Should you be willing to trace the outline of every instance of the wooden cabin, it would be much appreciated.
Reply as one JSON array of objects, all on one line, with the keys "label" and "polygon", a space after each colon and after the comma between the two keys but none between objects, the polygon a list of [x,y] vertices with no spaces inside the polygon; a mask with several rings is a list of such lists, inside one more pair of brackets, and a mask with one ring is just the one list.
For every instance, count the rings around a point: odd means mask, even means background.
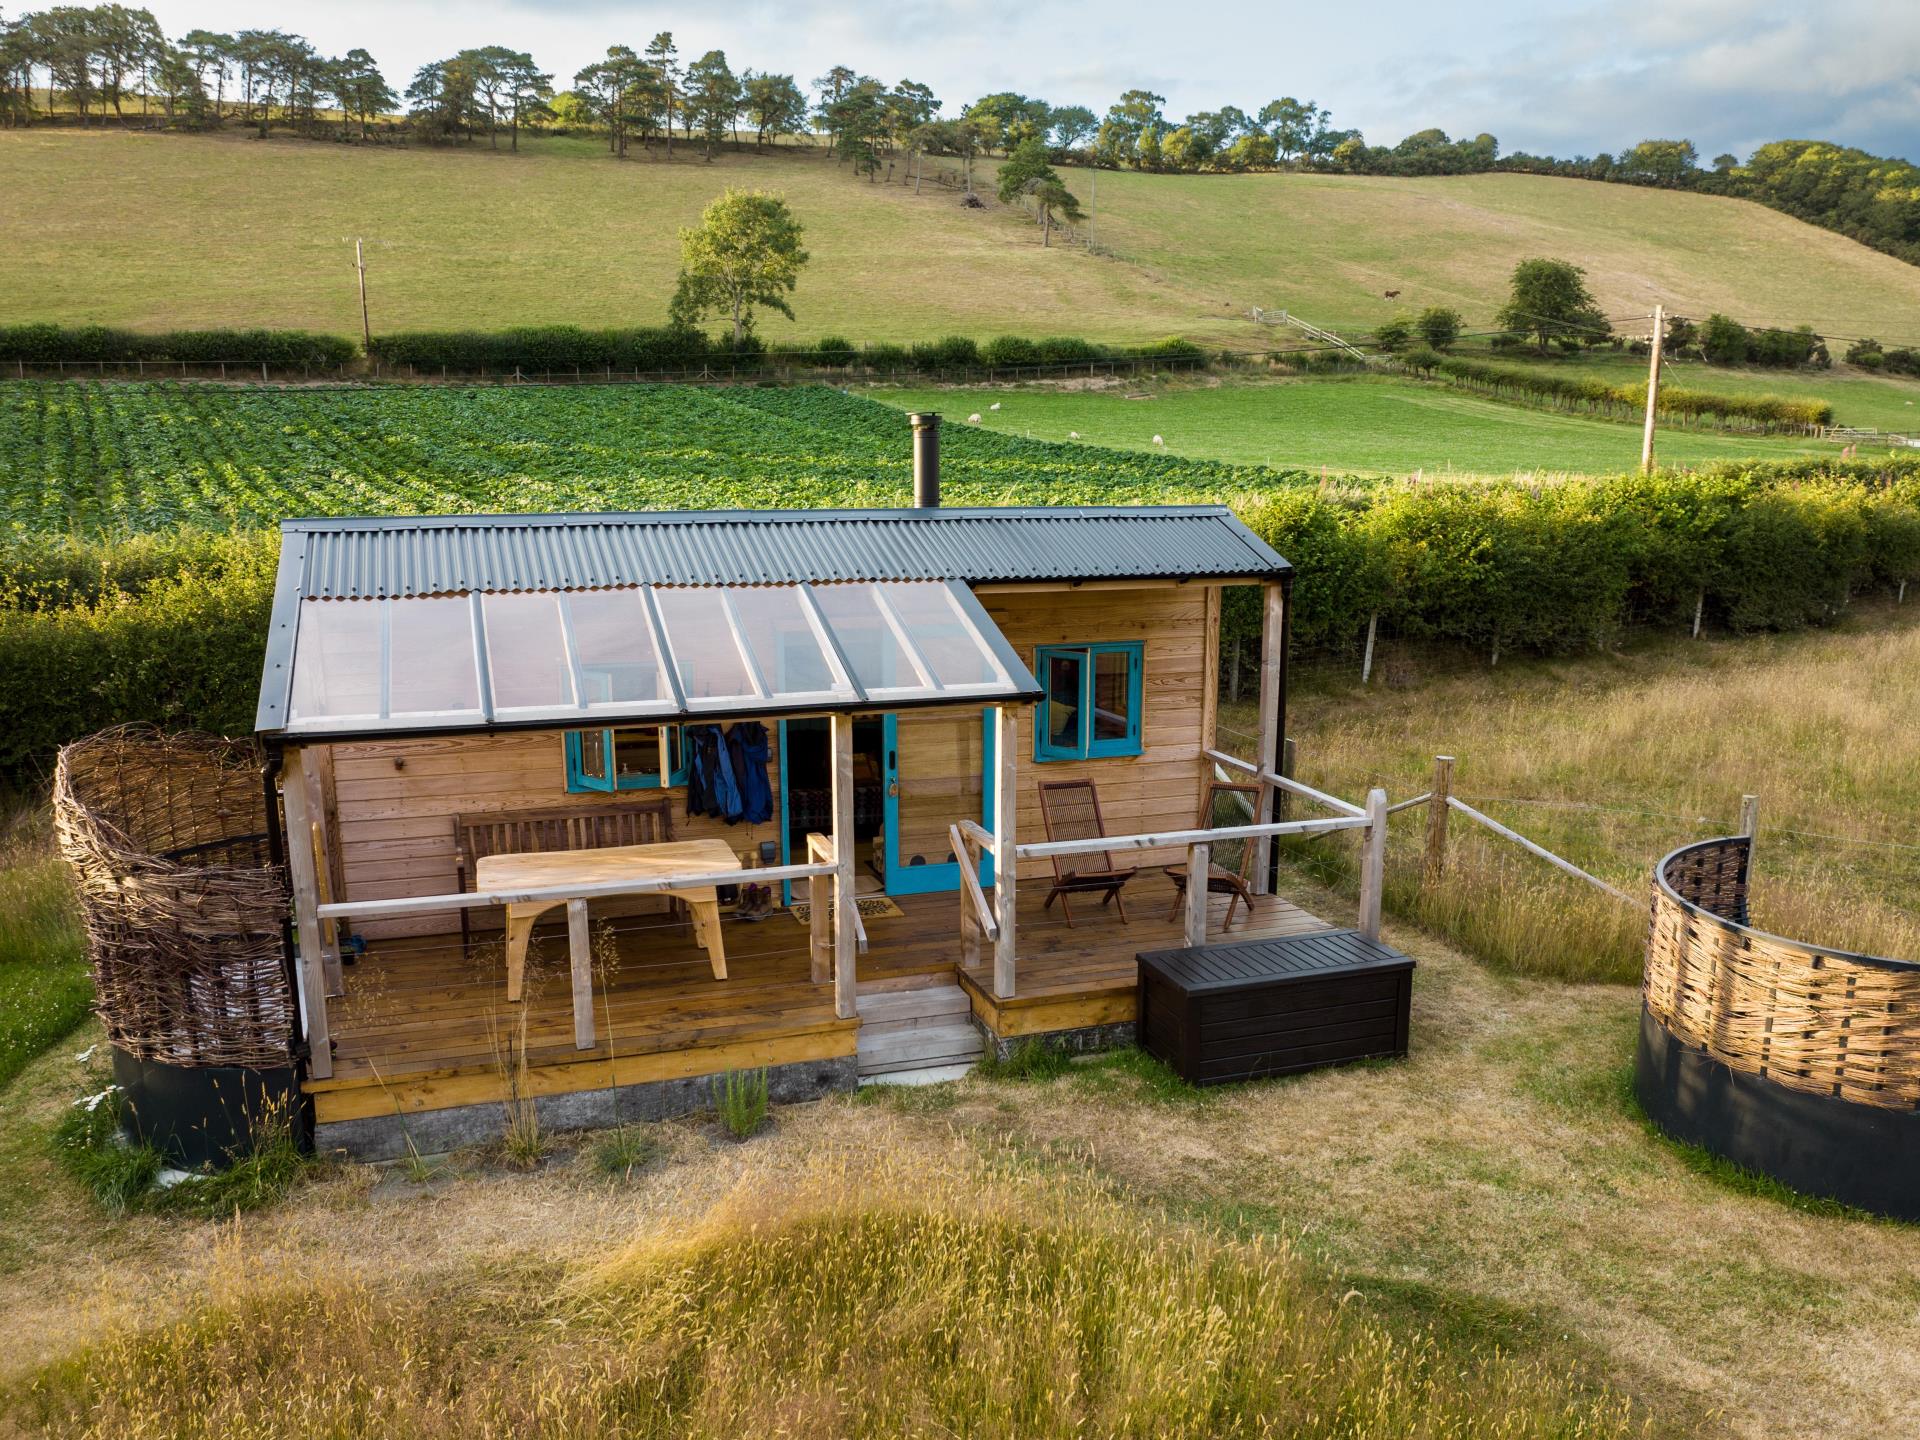
[{"label": "wooden cabin", "polygon": [[[1243,870],[1252,903],[1208,885],[1185,897],[1165,868],[1185,863],[1210,783],[1260,779],[1244,823],[1273,822],[1284,719],[1288,563],[1222,507],[940,508],[933,497],[915,509],[319,519],[286,521],[257,728],[280,782],[295,903],[296,963],[318,1144],[375,1157],[497,1134],[508,1080],[537,1097],[553,1125],[612,1123],[704,1105],[712,1075],[766,1066],[775,1098],[800,1098],[915,1066],[930,1074],[1031,1034],[1082,1047],[1128,1039],[1135,1016],[1138,953],[1220,933],[1232,905],[1231,939],[1298,933],[1321,923],[1273,895],[1262,834]],[[1215,744],[1222,606],[1225,586],[1259,586],[1266,616],[1256,754],[1231,755]],[[1111,893],[1057,882],[1132,870]],[[1109,845],[1090,835],[1087,780]],[[714,772],[720,758],[735,772],[731,797]]]}]

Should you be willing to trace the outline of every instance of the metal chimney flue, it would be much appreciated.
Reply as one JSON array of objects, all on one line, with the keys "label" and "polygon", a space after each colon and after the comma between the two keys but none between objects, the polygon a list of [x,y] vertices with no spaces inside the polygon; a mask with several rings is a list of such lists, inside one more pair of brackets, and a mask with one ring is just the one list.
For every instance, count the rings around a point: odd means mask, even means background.
[{"label": "metal chimney flue", "polygon": [[907,416],[913,432],[913,478],[914,508],[932,509],[940,507],[940,415],[932,412],[913,412]]}]

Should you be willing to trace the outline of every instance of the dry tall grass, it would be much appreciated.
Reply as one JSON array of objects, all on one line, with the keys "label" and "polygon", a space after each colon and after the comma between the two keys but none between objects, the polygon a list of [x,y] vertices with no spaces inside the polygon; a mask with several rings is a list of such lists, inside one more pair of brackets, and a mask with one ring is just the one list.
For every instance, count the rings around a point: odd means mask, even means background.
[{"label": "dry tall grass", "polygon": [[1346,796],[1383,783],[1396,801],[1427,790],[1435,753],[1456,755],[1453,790],[1465,800],[1628,892],[1628,905],[1566,878],[1455,814],[1448,881],[1437,894],[1418,885],[1425,810],[1404,813],[1393,821],[1389,900],[1485,957],[1532,973],[1626,982],[1638,978],[1650,868],[1665,851],[1693,839],[1734,832],[1743,793],[1761,799],[1752,902],[1757,925],[1812,943],[1920,959],[1920,644],[1920,620],[1907,609],[1865,614],[1839,630],[1789,636],[1666,642],[1621,654],[1449,675],[1405,688],[1303,695],[1292,714],[1302,778]]},{"label": "dry tall grass", "polygon": [[446,1277],[427,1289],[329,1269],[264,1284],[240,1248],[198,1312],[156,1329],[114,1328],[74,1359],[41,1372],[12,1406],[15,1421],[64,1436],[309,1436],[990,1436],[1613,1437],[1635,1432],[1624,1400],[1496,1354],[1450,1349],[1428,1334],[1404,1339],[1319,1290],[1284,1246],[1236,1242],[1133,1212],[1091,1186],[1005,1164],[962,1162],[938,1171],[917,1163],[817,1158],[809,1168],[754,1171],[701,1222],[633,1246],[567,1278],[539,1268]]}]

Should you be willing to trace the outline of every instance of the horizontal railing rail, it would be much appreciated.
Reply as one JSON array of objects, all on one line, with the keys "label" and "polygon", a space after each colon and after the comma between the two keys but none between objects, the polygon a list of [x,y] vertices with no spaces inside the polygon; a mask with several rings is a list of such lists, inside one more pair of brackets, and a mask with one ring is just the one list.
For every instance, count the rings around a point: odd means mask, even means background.
[{"label": "horizontal railing rail", "polygon": [[834,875],[834,864],[815,863],[703,872],[690,874],[496,890],[325,903],[317,907],[318,918],[391,918],[495,906],[563,902],[665,893],[679,890],[728,885],[756,884]]},{"label": "horizontal railing rail", "polygon": [[1488,816],[1454,796],[1447,796],[1447,803],[1450,808],[1465,815],[1495,833],[1569,874],[1636,907],[1642,903],[1621,890]]},{"label": "horizontal railing rail", "polygon": [[1039,859],[1120,851],[1174,848],[1267,836],[1305,836],[1366,827],[1369,822],[1363,810],[1358,816],[1132,834],[1021,844],[1014,848],[1019,859]]},{"label": "horizontal railing rail", "polygon": [[1312,801],[1348,817],[1364,817],[1365,809],[1294,779],[1240,758],[1212,749],[1207,749],[1202,752],[1208,759],[1254,776],[1260,781]]},{"label": "horizontal railing rail", "polygon": [[971,905],[975,923],[986,940],[997,941],[999,934],[999,926],[987,901],[978,876],[978,862],[973,853],[973,845],[957,823],[949,827],[950,847],[959,868],[964,902]]}]

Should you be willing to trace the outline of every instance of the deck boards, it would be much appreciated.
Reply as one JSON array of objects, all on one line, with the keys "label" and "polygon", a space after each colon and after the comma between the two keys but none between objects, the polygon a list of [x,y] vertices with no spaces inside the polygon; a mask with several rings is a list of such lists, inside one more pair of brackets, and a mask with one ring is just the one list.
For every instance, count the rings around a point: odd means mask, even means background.
[{"label": "deck boards", "polygon": [[[616,958],[596,976],[595,1049],[578,1050],[574,1042],[564,923],[542,925],[530,950],[526,1009],[505,1000],[504,954],[497,934],[480,935],[466,955],[457,935],[398,936],[376,941],[346,973],[345,994],[329,1003],[335,1046],[333,1078],[308,1084],[325,1119],[433,1108],[486,1098],[499,1076],[497,1053],[502,1037],[524,1044],[536,1091],[573,1089],[854,1053],[859,1022],[836,1017],[831,985],[810,982],[806,928],[782,912],[757,923],[724,920],[730,979],[716,982],[687,925],[662,915],[621,916],[610,922]],[[1181,924],[1164,919],[1172,894],[1141,880],[1130,888],[1132,923],[1124,926],[1112,912],[1086,912],[1074,928],[1043,910],[1044,889],[1022,889],[1017,997],[993,1001],[990,966],[966,974],[959,971],[958,896],[943,894],[899,898],[902,915],[868,919],[869,947],[857,964],[862,992],[895,988],[920,976],[958,978],[978,1015],[1003,1036],[1133,1019],[1137,953],[1181,944]],[[1220,933],[1226,897],[1212,905],[1216,938],[1247,939],[1323,929],[1323,922],[1283,900],[1264,896],[1231,932]]]}]

